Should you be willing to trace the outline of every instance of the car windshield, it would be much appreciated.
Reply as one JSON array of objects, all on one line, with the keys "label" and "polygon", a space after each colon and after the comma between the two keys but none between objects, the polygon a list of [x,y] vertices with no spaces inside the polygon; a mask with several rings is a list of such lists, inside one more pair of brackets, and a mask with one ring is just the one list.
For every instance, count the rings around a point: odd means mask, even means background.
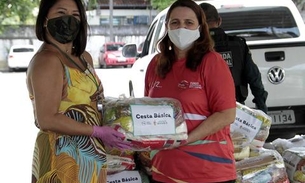
[{"label": "car windshield", "polygon": [[107,51],[117,51],[122,50],[122,49],[124,45],[125,44],[108,44],[107,47]]},{"label": "car windshield", "polygon": [[222,23],[221,27],[229,34],[234,35],[241,36],[248,40],[262,40],[273,39],[292,38],[300,36],[300,33],[297,26],[295,21],[290,11],[287,7],[260,7],[250,8],[244,7],[226,8],[224,7],[219,9],[220,16],[222,17]]}]

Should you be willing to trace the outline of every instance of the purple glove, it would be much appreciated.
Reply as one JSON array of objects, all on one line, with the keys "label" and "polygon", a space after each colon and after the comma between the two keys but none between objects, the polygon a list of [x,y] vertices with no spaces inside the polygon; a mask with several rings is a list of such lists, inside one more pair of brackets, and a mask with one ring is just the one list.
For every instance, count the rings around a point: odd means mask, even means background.
[{"label": "purple glove", "polygon": [[94,137],[99,138],[103,141],[105,146],[112,147],[116,147],[120,149],[131,149],[131,143],[127,141],[124,141],[124,134],[113,129],[113,128],[106,126],[93,126],[93,132],[90,137]]}]

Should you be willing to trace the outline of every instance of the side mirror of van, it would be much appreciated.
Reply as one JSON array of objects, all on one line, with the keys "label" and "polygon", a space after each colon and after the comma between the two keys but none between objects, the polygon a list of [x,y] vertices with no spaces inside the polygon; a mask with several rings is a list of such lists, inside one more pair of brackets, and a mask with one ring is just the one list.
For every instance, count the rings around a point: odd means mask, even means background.
[{"label": "side mirror of van", "polygon": [[123,56],[128,58],[131,57],[137,57],[138,53],[137,51],[137,47],[136,44],[128,44],[124,45],[124,46],[122,50],[122,54]]}]

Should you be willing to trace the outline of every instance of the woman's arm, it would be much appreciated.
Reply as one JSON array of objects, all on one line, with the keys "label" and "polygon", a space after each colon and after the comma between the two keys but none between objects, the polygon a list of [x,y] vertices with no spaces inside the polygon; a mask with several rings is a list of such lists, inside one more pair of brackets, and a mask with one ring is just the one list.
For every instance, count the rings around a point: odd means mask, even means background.
[{"label": "woman's arm", "polygon": [[81,123],[74,120],[58,112],[62,96],[64,72],[63,67],[58,57],[51,52],[43,51],[36,55],[29,67],[27,74],[27,79],[28,87],[31,91],[34,97],[34,101],[35,119],[39,125],[41,130],[47,131],[51,131],[62,134],[73,135],[91,135],[93,131],[92,126]]},{"label": "woman's arm", "polygon": [[187,143],[191,143],[201,139],[207,136],[215,133],[218,131],[234,122],[236,113],[236,108],[232,108],[217,112],[214,113],[210,116],[195,129],[191,132],[188,135]]},{"label": "woman's arm", "polygon": [[197,127],[193,131],[189,133],[188,144],[198,140],[215,133],[220,130],[234,122],[236,114],[236,110],[235,89],[233,79],[229,69],[226,63],[219,54],[215,53],[210,53],[204,60],[205,65],[202,76],[202,80],[204,80],[205,86],[205,92],[207,93],[207,97],[209,108],[211,114]]}]

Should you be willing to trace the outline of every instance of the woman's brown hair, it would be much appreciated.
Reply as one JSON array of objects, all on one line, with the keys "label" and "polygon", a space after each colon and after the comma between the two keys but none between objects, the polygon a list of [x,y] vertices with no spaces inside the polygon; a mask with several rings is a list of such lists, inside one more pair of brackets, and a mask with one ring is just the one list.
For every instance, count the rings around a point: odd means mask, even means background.
[{"label": "woman's brown hair", "polygon": [[[173,10],[178,7],[186,7],[192,9],[196,15],[199,23],[200,28],[199,29],[200,33],[200,37],[195,41],[192,47],[188,50],[187,54],[186,63],[186,67],[193,71],[196,71],[198,66],[201,62],[204,55],[208,52],[213,50],[214,43],[209,33],[209,29],[207,24],[205,15],[201,7],[192,0],[176,0],[170,7],[167,13],[165,21],[165,26],[167,26],[170,16]],[[158,47],[161,52],[157,58],[158,59],[158,63],[156,68],[156,72],[159,77],[165,78],[166,74],[170,71],[175,60],[177,60],[174,50],[169,48],[174,46],[172,42],[171,42],[167,33],[166,33],[164,37],[159,40]]]}]

